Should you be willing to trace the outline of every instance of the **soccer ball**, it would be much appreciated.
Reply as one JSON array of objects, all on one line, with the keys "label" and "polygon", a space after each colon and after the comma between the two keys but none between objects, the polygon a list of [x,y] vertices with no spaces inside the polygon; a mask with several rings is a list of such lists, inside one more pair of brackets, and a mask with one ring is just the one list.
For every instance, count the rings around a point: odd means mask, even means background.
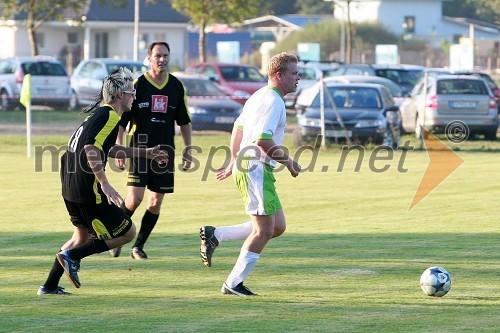
[{"label": "soccer ball", "polygon": [[448,271],[441,267],[435,266],[426,269],[422,274],[420,280],[420,285],[423,292],[429,296],[441,297],[447,294],[451,288],[451,276]]}]

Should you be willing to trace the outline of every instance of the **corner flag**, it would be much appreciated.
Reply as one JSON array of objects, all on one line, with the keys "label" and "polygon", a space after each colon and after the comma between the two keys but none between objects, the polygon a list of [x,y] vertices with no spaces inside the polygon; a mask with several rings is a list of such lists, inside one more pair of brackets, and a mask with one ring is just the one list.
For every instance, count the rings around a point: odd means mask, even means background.
[{"label": "corner flag", "polygon": [[26,74],[24,77],[22,87],[20,94],[20,103],[26,107],[27,108],[31,103],[31,74]]}]

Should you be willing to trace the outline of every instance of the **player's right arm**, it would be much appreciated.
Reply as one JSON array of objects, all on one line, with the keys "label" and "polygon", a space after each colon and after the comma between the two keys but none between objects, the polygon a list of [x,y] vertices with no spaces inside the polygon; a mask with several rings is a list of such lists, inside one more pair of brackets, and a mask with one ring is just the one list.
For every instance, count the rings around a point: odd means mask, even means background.
[{"label": "player's right arm", "polygon": [[[125,130],[123,126],[122,128],[121,124],[119,127],[118,134],[116,142],[117,145],[123,145],[123,137]],[[126,165],[125,161],[125,157],[116,157],[115,160],[115,164],[119,169],[124,170],[124,169]]]},{"label": "player's right arm", "polygon": [[235,123],[232,131],[230,143],[231,159],[228,165],[224,168],[220,169],[217,173],[216,178],[219,180],[223,180],[229,177],[232,173],[232,169],[237,157],[237,153],[239,152],[242,139],[243,135],[242,127]]},{"label": "player's right arm", "polygon": [[123,198],[120,195],[110,184],[107,178],[104,167],[105,165],[105,161],[103,161],[102,154],[101,150],[95,146],[90,144],[86,144],[84,148],[88,163],[97,180],[100,184],[102,190],[106,196],[109,204],[114,204],[118,206],[123,202]]}]

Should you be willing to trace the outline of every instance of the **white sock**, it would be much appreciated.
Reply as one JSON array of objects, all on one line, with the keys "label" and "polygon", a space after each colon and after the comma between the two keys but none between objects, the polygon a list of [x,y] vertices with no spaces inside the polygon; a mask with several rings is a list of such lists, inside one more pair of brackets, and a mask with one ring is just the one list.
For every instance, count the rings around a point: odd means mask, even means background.
[{"label": "white sock", "polygon": [[253,229],[252,222],[250,221],[241,224],[229,226],[216,227],[214,234],[218,241],[221,242],[229,240],[244,240],[249,236]]},{"label": "white sock", "polygon": [[233,268],[226,281],[227,285],[232,288],[236,287],[241,282],[245,281],[248,276],[257,262],[261,254],[251,252],[246,250],[242,249],[238,258]]}]

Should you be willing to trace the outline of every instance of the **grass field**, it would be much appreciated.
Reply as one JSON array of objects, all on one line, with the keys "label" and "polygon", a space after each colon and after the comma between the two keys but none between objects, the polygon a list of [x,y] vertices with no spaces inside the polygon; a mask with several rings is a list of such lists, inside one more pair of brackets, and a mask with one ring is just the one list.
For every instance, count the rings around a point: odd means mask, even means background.
[{"label": "grass field", "polygon": [[[500,192],[497,182],[500,164],[499,143],[476,142],[453,147],[465,162],[412,210],[408,208],[429,162],[424,150],[409,151],[404,161],[407,172],[398,172],[398,151],[386,172],[374,172],[365,158],[359,172],[354,171],[355,157],[350,155],[341,173],[337,171],[341,151],[336,148],[320,151],[313,171],[304,172],[295,180],[285,172],[277,172],[277,187],[288,219],[288,230],[283,236],[270,242],[246,284],[260,296],[245,299],[221,295],[219,291],[239,252],[240,242],[225,242],[216,250],[212,269],[204,268],[199,258],[198,228],[203,225],[220,225],[244,222],[243,205],[231,180],[216,182],[213,172],[206,172],[205,165],[210,164],[214,169],[223,163],[223,154],[208,155],[210,148],[228,144],[228,135],[194,136],[194,143],[202,147],[203,152],[196,155],[199,165],[194,172],[176,174],[176,192],[166,199],[159,222],[145,248],[151,259],[144,261],[133,261],[129,256],[130,244],[126,245],[121,257],[113,258],[104,253],[84,259],[80,273],[81,289],[74,289],[64,276],[60,284],[73,295],[40,297],[35,293],[47,276],[57,250],[70,237],[72,230],[61,197],[57,167],[49,156],[27,158],[23,136],[0,136],[1,181],[0,266],[0,332],[360,332],[498,332],[500,327],[500,225],[496,207]],[[450,293],[441,299],[425,296],[419,286],[419,276],[428,266],[441,265],[451,273],[453,281]],[[65,145],[68,136],[36,136],[34,145]],[[125,195],[125,174],[109,170],[109,178],[119,191]],[[299,160],[308,166],[313,154],[304,153]],[[136,224],[143,211],[143,206],[136,213]]]}]

